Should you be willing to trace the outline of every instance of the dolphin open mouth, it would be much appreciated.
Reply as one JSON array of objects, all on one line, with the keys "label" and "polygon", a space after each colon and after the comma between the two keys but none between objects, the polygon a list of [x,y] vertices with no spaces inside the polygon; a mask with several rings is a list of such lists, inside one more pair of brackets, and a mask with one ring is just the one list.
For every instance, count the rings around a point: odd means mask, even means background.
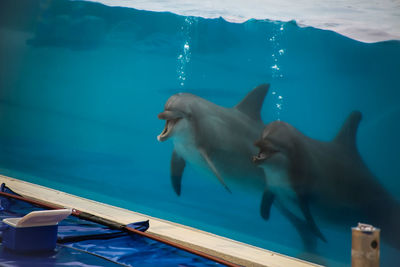
[{"label": "dolphin open mouth", "polygon": [[173,128],[176,124],[181,118],[174,118],[176,119],[172,119],[166,120],[165,128],[163,130],[159,136],[158,134],[158,138],[157,136],[158,141],[162,142],[168,139],[173,129]]},{"label": "dolphin open mouth", "polygon": [[252,157],[254,158],[252,159],[254,163],[258,164],[267,159],[268,157],[268,156],[265,152],[261,151],[260,151],[258,155]]},{"label": "dolphin open mouth", "polygon": [[259,140],[261,141],[256,141],[254,145],[259,148],[259,152],[257,155],[253,156],[252,161],[256,164],[260,164],[266,160],[270,159],[270,158],[278,152],[279,152],[279,149],[271,144],[272,143],[267,142],[264,140]]},{"label": "dolphin open mouth", "polygon": [[165,111],[159,114],[158,118],[162,120],[166,120],[165,128],[164,129],[158,137],[157,136],[158,141],[162,142],[168,139],[172,132],[173,128],[178,122],[178,121],[184,117],[184,115],[182,112],[178,111],[165,110]]}]

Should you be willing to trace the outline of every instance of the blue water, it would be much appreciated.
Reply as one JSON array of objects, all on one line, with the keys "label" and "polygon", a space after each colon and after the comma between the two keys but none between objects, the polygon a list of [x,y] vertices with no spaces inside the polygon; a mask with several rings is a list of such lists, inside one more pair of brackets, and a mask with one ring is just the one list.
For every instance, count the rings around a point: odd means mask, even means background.
[{"label": "blue water", "polygon": [[[350,266],[351,231],[340,230],[316,219],[329,242],[319,242],[317,256],[303,253],[300,238],[290,223],[273,208],[270,221],[263,220],[259,213],[261,194],[238,191],[230,194],[214,179],[206,178],[190,166],[185,169],[181,197],[175,196],[169,177],[172,142],[159,143],[156,138],[165,125],[157,117],[170,95],[179,92],[190,92],[223,106],[234,106],[257,84],[270,83],[271,87],[263,107],[262,116],[265,123],[278,119],[289,122],[306,135],[321,140],[330,140],[335,136],[345,118],[353,110],[359,110],[364,114],[356,139],[361,156],[380,182],[399,200],[400,132],[400,41],[366,44],[342,36],[334,32],[310,28],[300,28],[293,22],[251,20],[241,24],[229,23],[222,19],[205,19],[116,7],[109,7],[94,3],[62,0],[47,1],[27,0],[22,1],[2,0],[0,6],[0,173],[93,199],[202,229],[237,240],[289,255],[336,266]],[[382,243],[382,266],[395,266],[399,260],[398,251]]]}]

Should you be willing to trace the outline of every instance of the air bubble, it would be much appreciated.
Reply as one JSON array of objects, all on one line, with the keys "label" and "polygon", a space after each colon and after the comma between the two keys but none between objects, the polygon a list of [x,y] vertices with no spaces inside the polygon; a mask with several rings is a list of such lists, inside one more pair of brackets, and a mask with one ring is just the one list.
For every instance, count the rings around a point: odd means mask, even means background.
[{"label": "air bubble", "polygon": [[276,64],[271,67],[271,68],[276,70],[280,70],[280,69]]}]

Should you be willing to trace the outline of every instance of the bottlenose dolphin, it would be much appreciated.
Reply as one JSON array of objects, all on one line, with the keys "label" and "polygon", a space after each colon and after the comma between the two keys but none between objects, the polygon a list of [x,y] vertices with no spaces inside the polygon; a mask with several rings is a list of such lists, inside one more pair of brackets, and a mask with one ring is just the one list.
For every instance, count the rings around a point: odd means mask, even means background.
[{"label": "bottlenose dolphin", "polygon": [[[257,152],[257,148],[253,145],[254,140],[259,137],[264,127],[260,114],[263,102],[269,87],[267,83],[254,88],[239,104],[232,108],[221,107],[195,95],[185,93],[181,93],[171,96],[165,105],[165,110],[157,116],[161,119],[166,121],[165,128],[157,139],[162,142],[168,139],[172,139],[174,146],[171,161],[171,180],[173,188],[177,195],[181,195],[181,185],[183,172],[187,162],[202,170],[206,170],[218,179],[223,186],[230,192],[230,186],[239,186],[241,190],[246,189],[259,193],[268,191],[265,187],[265,176],[263,171],[252,162],[252,156]],[[277,205],[278,210],[293,224],[300,235],[307,251],[312,251],[315,246],[315,235],[325,240],[321,233],[309,225],[283,206]],[[263,197],[260,207],[263,218],[267,220],[271,202],[268,197]],[[310,236],[310,231],[315,234]],[[269,195],[265,192],[264,196]]]},{"label": "bottlenose dolphin", "polygon": [[318,234],[319,230],[312,215],[347,229],[361,221],[382,228],[382,239],[392,246],[400,250],[400,205],[377,180],[363,161],[356,147],[356,135],[358,126],[362,116],[360,112],[354,111],[349,116],[333,141],[324,142],[309,138],[289,124],[282,121],[274,121],[267,125],[262,133],[262,138],[254,143],[259,149],[259,153],[252,159],[265,170],[267,181],[266,190],[263,197],[265,206],[263,210],[265,216],[269,216],[269,207],[273,202],[294,214],[298,220],[305,220]]},{"label": "bottlenose dolphin", "polygon": [[172,140],[174,145],[171,162],[171,179],[173,188],[177,195],[181,195],[181,182],[184,169],[187,162],[196,167],[207,170],[216,177],[225,188],[230,192],[230,186],[236,184],[242,187],[255,188],[260,192],[264,190],[265,182],[263,171],[252,163],[251,157],[257,150],[253,145],[253,141],[258,137],[264,126],[260,114],[263,102],[269,88],[269,84],[262,84],[254,89],[238,104],[232,108],[224,108],[195,95],[187,93],[181,93],[171,96],[166,103],[164,111],[158,115],[159,119],[166,120],[165,128],[158,137],[158,141]]}]

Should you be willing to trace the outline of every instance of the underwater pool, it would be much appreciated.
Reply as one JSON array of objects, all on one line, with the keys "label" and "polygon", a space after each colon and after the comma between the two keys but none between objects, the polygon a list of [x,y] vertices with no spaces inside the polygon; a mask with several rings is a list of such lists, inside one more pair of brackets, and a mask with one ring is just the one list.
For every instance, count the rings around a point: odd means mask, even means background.
[{"label": "underwater pool", "polygon": [[[379,217],[395,225],[400,219],[394,208],[399,206],[400,180],[399,174],[400,126],[400,41],[365,43],[345,37],[335,32],[311,27],[299,27],[295,21],[249,20],[243,23],[228,22],[222,18],[211,19],[109,6],[90,2],[59,0],[50,1],[28,0],[19,1],[3,0],[0,4],[0,173],[81,196],[194,227],[284,254],[334,266],[349,266],[351,246],[350,227],[358,224],[357,220],[338,222],[334,217],[357,217],[357,209],[334,209],[335,203],[349,199],[363,188],[362,181],[343,185],[339,182],[323,183],[306,197],[313,219],[326,240],[315,238],[315,228],[307,232],[308,242],[301,238],[295,226],[276,205],[272,205],[268,220],[261,218],[260,207],[264,187],[249,185],[246,179],[235,181],[224,179],[230,194],[213,174],[203,172],[204,167],[188,161],[184,170],[179,197],[175,192],[170,179],[171,154],[174,148],[172,140],[158,142],[157,137],[163,130],[165,122],[156,118],[171,95],[181,92],[188,92],[224,107],[234,107],[256,86],[266,83],[271,84],[261,110],[262,121],[266,124],[278,120],[291,124],[303,134],[319,141],[333,140],[349,114],[356,109],[363,114],[356,135],[356,145],[365,166],[342,155],[341,149],[326,158],[333,166],[343,158],[349,169],[363,168],[366,179],[383,186],[378,199],[390,199],[394,209],[370,206],[371,214],[360,213],[360,219],[369,218],[373,221]],[[395,266],[400,259],[398,251],[383,240],[381,251],[382,266]],[[328,190],[334,197],[321,200],[323,212],[312,204]],[[392,243],[400,247],[400,234],[391,228]],[[238,131],[224,132],[223,140],[235,137]],[[350,203],[358,207],[370,204],[357,199]],[[324,172],[330,177],[337,168]],[[255,156],[259,151],[253,146]]]}]

